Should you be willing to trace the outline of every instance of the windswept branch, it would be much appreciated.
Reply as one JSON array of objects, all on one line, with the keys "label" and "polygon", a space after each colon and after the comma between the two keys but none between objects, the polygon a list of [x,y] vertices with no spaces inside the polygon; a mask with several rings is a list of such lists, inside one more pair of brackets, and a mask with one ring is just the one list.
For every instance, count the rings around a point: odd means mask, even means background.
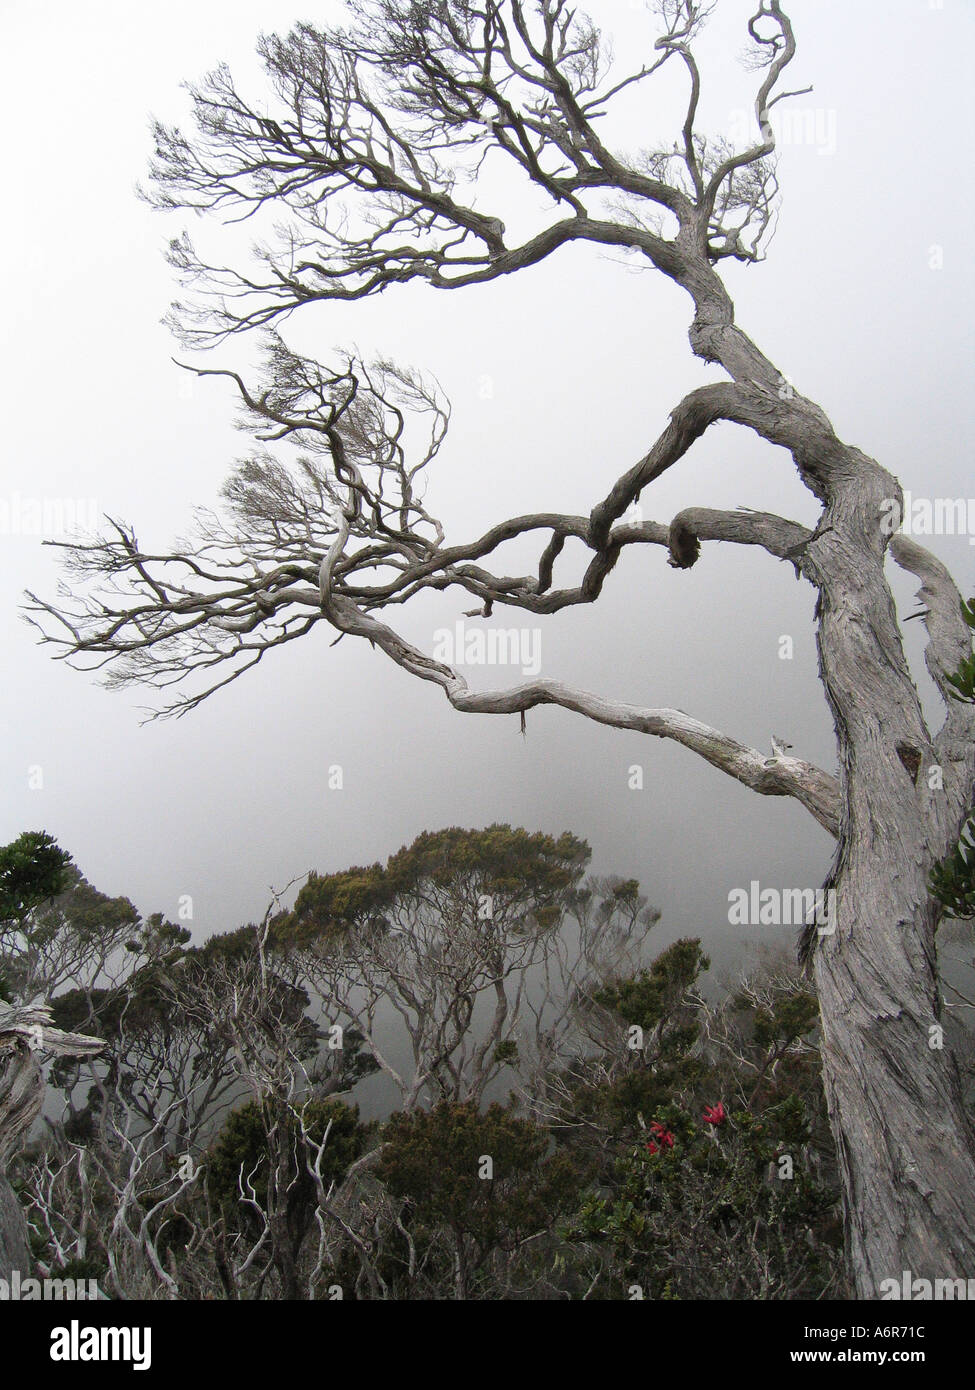
[{"label": "windswept branch", "polygon": [[[688,568],[707,539],[759,546],[803,572],[806,529],[767,513],[687,509],[667,524],[629,520],[625,514],[646,486],[680,458],[714,419],[769,418],[765,395],[728,383],[700,388],[681,401],[654,447],[616,482],[589,518],[542,512],[501,522],[469,545],[445,546],[443,528],[424,504],[419,476],[444,441],[449,413],[436,387],[387,362],[365,364],[349,358],[333,373],[271,339],[263,385],[251,390],[236,373],[199,368],[199,374],[233,379],[245,411],[243,422],[262,444],[293,445],[305,450],[290,467],[265,449],[239,465],[224,489],[230,520],[206,517],[203,544],[194,552],[152,556],[141,551],[133,532],[116,523],[112,538],[65,547],[76,573],[101,575],[138,600],[116,603],[72,591],[69,612],[35,598],[31,611],[46,640],[60,642],[65,658],[112,665],[109,681],[116,685],[148,680],[163,690],[219,667],[223,678],[177,698],[162,713],[183,713],[250,668],[269,651],[326,621],[340,633],[364,637],[413,674],[440,684],[455,709],[473,713],[524,713],[540,704],[557,704],[601,723],[675,740],[763,795],[793,795],[833,834],[838,821],[836,780],[799,759],[769,758],[676,710],[641,708],[608,701],[553,680],[538,680],[504,692],[473,693],[458,672],[407,644],[373,613],[429,590],[459,587],[476,598],[485,617],[498,605],[546,614],[596,600],[625,546],[651,544],[667,549],[672,566]],[[495,574],[479,562],[507,543],[538,532],[547,537],[534,575]],[[580,584],[554,588],[555,566],[569,538],[579,540],[593,553]],[[57,623],[52,634],[41,623],[45,615]]]},{"label": "windswept branch", "polygon": [[789,795],[800,801],[830,834],[838,834],[839,790],[836,779],[802,760],[778,756],[771,759],[677,710],[641,708],[610,701],[552,680],[536,680],[505,691],[472,692],[457,670],[420,652],[383,623],[330,591],[330,569],[341,552],[341,532],[322,568],[321,587],[322,605],[331,622],[341,631],[367,638],[410,674],[439,685],[454,708],[466,713],[499,714],[523,713],[539,705],[550,704],[575,711],[596,722],[674,740],[762,795]]},{"label": "windswept branch", "polygon": [[[694,0],[658,0],[656,35],[648,33],[645,60],[629,68],[617,62],[595,24],[560,0],[443,1],[428,6],[404,0],[357,0],[351,25],[321,28],[301,23],[285,37],[263,37],[258,51],[277,98],[273,116],[243,95],[225,66],[192,87],[194,136],[157,122],[148,198],[158,208],[217,212],[229,221],[256,221],[268,235],[253,247],[254,270],[210,264],[184,233],[170,242],[170,261],[195,297],[173,309],[172,322],[187,342],[205,347],[234,332],[269,326],[308,301],[362,299],[417,278],[439,289],[481,283],[531,265],[578,239],[629,247],[684,284],[685,258],[757,260],[772,225],[777,183],[768,159],[776,147],[768,113],[789,94],[776,88],[796,49],[790,25],[777,2],[762,1],[747,26],[754,66],[765,72],[754,103],[761,141],[741,151],[696,129],[702,81],[693,43],[714,7]],[[619,96],[649,82],[676,58],[689,82],[680,140],[673,148],[637,153],[613,146],[604,124]],[[483,207],[484,168],[505,162],[545,196],[555,217],[514,237],[505,224],[525,219],[516,207]],[[663,220],[675,227],[676,239],[664,237]]]}]

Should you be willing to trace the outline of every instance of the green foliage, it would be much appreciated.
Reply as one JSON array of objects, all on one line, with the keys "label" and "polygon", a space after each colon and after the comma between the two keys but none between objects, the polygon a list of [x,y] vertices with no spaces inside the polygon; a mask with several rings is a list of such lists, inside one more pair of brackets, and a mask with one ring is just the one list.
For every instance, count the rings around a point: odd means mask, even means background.
[{"label": "green foliage", "polygon": [[960,919],[975,918],[975,813],[966,822],[958,842],[949,855],[932,869],[930,877],[931,893],[942,904],[946,917]]},{"label": "green foliage", "polygon": [[759,1008],[754,1011],[753,1038],[758,1045],[770,1049],[781,1050],[812,1032],[818,1024],[819,1008],[815,994],[803,988],[796,988],[793,993],[784,995],[777,999],[772,1009]]},{"label": "green foliage", "polygon": [[49,835],[30,832],[0,852],[0,898],[4,915],[0,928],[0,963],[5,997],[23,1002],[41,997],[49,1002],[69,984],[82,989],[93,986],[103,975],[110,959],[116,962],[123,947],[138,956],[160,958],[188,939],[188,933],[165,921],[159,913],[144,920],[127,897],[109,897],[93,887]]},{"label": "green foliage", "polygon": [[157,962],[174,960],[184,953],[183,949],[190,942],[192,935],[190,930],[170,922],[160,913],[155,913],[140,922],[138,930],[127,945],[127,949]]},{"label": "green foliage", "polygon": [[[963,702],[975,704],[975,651],[962,660],[956,672],[947,674],[946,679],[952,685],[955,698]],[[961,608],[967,626],[975,632],[975,597],[966,604],[963,600]]]},{"label": "green foliage", "polygon": [[390,902],[395,888],[387,879],[381,865],[375,864],[366,868],[358,867],[324,876],[312,872],[299,894],[289,921],[290,933],[299,941],[340,933],[343,928],[360,924],[371,919],[382,918],[382,911]]},{"label": "green foliage", "polygon": [[[695,1084],[703,1064],[693,1053],[701,1031],[695,1011],[688,1005],[687,994],[710,964],[695,938],[678,940],[660,954],[647,970],[592,993],[593,1002],[614,1014],[614,1063],[593,1081],[586,1069],[570,1068],[562,1080],[572,1096],[573,1116],[565,1137],[575,1146],[592,1150],[581,1136],[602,1132],[615,1144],[632,1144],[642,1125],[641,1116],[656,1115],[679,1089]],[[629,1026],[642,1028],[645,1040],[642,1049],[626,1046]]]},{"label": "green foliage", "polygon": [[589,846],[567,832],[557,839],[542,833],[532,833],[503,824],[494,824],[483,830],[449,829],[421,834],[415,841],[392,856],[387,865],[387,876],[399,887],[409,887],[426,881],[443,886],[455,884],[460,880],[474,880],[481,892],[506,899],[530,901],[555,894],[577,881],[591,858]]},{"label": "green foliage", "polygon": [[[404,1202],[406,1216],[418,1238],[440,1226],[448,1228],[458,1245],[458,1253],[475,1273],[495,1250],[512,1250],[527,1239],[547,1231],[558,1214],[570,1211],[577,1199],[580,1177],[577,1165],[565,1153],[551,1153],[547,1130],[496,1103],[480,1113],[473,1105],[442,1101],[431,1110],[395,1114],[384,1127],[376,1175],[393,1195]],[[486,1157],[491,1163],[491,1176],[482,1176]]]},{"label": "green foliage", "polygon": [[648,1033],[673,1013],[675,1006],[701,973],[709,969],[710,961],[701,951],[699,939],[680,939],[656,958],[650,968],[621,983],[593,993],[594,1001],[617,1013],[629,1024],[636,1024]]},{"label": "green foliage", "polygon": [[51,1003],[52,1017],[56,1026],[67,1031],[85,1033],[111,1040],[120,1036],[123,1021],[128,1036],[137,1036],[169,1022],[175,1022],[176,1005],[155,971],[146,971],[129,978],[124,989],[71,989],[57,996]]},{"label": "green foliage", "polygon": [[[818,1024],[818,1002],[802,982],[743,989],[710,1016],[707,1034],[701,1030],[701,1004],[693,989],[706,962],[696,940],[677,941],[646,970],[599,992],[598,1001],[620,1017],[620,1033],[606,1033],[605,1052],[569,1068],[556,1095],[572,1094],[556,1132],[561,1144],[589,1153],[599,1164],[599,1183],[581,1196],[578,1210],[562,1232],[579,1259],[588,1245],[604,1260],[595,1296],[624,1298],[630,1285],[640,1285],[645,1298],[789,1298],[822,1296],[841,1285],[841,1228],[833,1150],[813,1038]],[[638,1024],[646,1034],[642,1051],[623,1050],[617,1040],[624,1024]]]},{"label": "green foliage", "polygon": [[298,896],[292,915],[281,923],[280,938],[301,941],[340,933],[347,927],[369,925],[382,930],[388,913],[397,905],[432,894],[441,902],[446,894],[464,910],[476,915],[481,897],[492,897],[496,919],[506,914],[532,916],[539,926],[551,925],[558,918],[560,901],[579,881],[592,854],[586,843],[567,833],[556,838],[496,823],[483,830],[448,829],[420,834],[413,843],[392,855],[385,866],[376,864],[327,875],[311,874]]},{"label": "green foliage", "polygon": [[803,1099],[794,1093],[756,1115],[747,1110],[734,1111],[718,1128],[698,1121],[690,1111],[673,1105],[660,1112],[663,1127],[673,1143],[636,1146],[618,1160],[609,1192],[593,1192],[585,1199],[568,1234],[609,1250],[609,1289],[619,1297],[630,1284],[640,1284],[646,1298],[789,1298],[817,1296],[836,1272],[841,1231],[836,1216],[836,1193],[817,1180],[806,1159],[811,1132]]},{"label": "green foliage", "polygon": [[71,1279],[81,1281],[94,1280],[99,1283],[104,1280],[107,1267],[103,1258],[97,1254],[79,1258],[70,1259],[53,1272],[53,1277],[63,1279]]},{"label": "green foliage", "polygon": [[[967,919],[975,917],[975,811],[967,819],[955,848],[932,869],[929,880],[930,893],[941,905],[948,918]],[[962,702],[975,704],[975,651],[961,662],[956,672],[948,674],[946,679],[952,685],[955,698]],[[962,602],[962,614],[968,627],[975,633],[975,597],[966,603]]]},{"label": "green foliage", "polygon": [[[67,1031],[89,1033],[110,1040],[120,1037],[123,1020],[127,1036],[145,1035],[155,1028],[175,1025],[177,1009],[171,991],[165,987],[165,970],[183,955],[183,948],[190,938],[190,931],[169,922],[158,912],[143,920],[127,898],[109,899],[79,877],[78,882],[54,904],[61,917],[61,930],[68,932],[76,943],[127,936],[126,949],[143,962],[118,986],[111,988],[86,986],[65,990],[50,1001],[55,1025]],[[36,931],[42,933],[49,929],[42,919]]]},{"label": "green foliage", "polygon": [[[239,1202],[239,1180],[242,1173],[246,1188],[252,1185],[262,1205],[267,1203],[272,1159],[268,1132],[274,1130],[277,1152],[286,1155],[286,1172],[283,1184],[292,1206],[308,1206],[314,1198],[313,1182],[305,1166],[300,1124],[294,1114],[267,1101],[262,1104],[252,1101],[231,1112],[205,1159],[205,1181],[211,1197],[226,1213],[235,1211]],[[324,1185],[340,1181],[352,1162],[361,1154],[369,1128],[359,1122],[359,1109],[332,1098],[322,1101],[312,1101],[305,1105],[302,1118],[311,1140],[318,1145],[328,1131],[321,1169]]]},{"label": "green foliage", "polygon": [[33,909],[63,891],[72,861],[68,853],[59,848],[54,838],[44,832],[24,832],[16,840],[0,848],[0,923],[21,922]]},{"label": "green foliage", "polygon": [[41,948],[53,941],[59,933],[68,932],[73,942],[81,947],[98,941],[118,938],[127,928],[131,928],[131,939],[135,945],[141,918],[137,910],[127,897],[111,898],[97,890],[73,866],[64,871],[62,887],[56,897],[34,909],[27,935],[32,946]]},{"label": "green foliage", "polygon": [[[184,953],[188,961],[196,962],[203,967],[219,964],[230,965],[239,964],[256,959],[257,924],[251,923],[234,930],[210,936],[202,945],[191,947]],[[286,914],[280,913],[269,922],[268,943],[273,950],[279,943],[279,931],[281,923],[285,920]]]}]

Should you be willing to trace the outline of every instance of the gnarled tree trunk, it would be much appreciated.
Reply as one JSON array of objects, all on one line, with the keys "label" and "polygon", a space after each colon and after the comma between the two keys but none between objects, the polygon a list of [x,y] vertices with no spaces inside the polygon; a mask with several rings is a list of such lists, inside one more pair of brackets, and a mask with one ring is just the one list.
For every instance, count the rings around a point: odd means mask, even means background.
[{"label": "gnarled tree trunk", "polygon": [[[971,803],[975,771],[975,711],[954,701],[945,678],[972,649],[954,583],[935,557],[902,535],[891,536],[892,503],[903,504],[897,479],[860,451],[838,441],[823,411],[797,394],[733,323],[733,309],[722,286],[702,268],[684,281],[698,308],[690,339],[697,355],[722,362],[740,391],[728,415],[790,451],[805,484],[826,504],[816,529],[789,557],[816,589],[820,672],[835,724],[841,772],[837,854],[826,885],[835,893],[834,931],[808,931],[802,949],[813,964],[822,1020],[824,1080],[844,1185],[848,1253],[859,1298],[879,1298],[882,1280],[967,1278],[975,1274],[975,1143],[952,1050],[943,1043],[935,935],[939,911],[928,890],[928,872],[956,840]],[[949,708],[944,728],[934,738],[928,730],[907,661],[884,567],[888,547],[899,564],[921,578],[928,636],[927,665]]]},{"label": "gnarled tree trunk", "polygon": [[[855,474],[832,490],[824,521],[834,528],[817,543],[822,574],[819,646],[823,679],[836,722],[844,785],[840,846],[832,880],[836,895],[836,932],[816,943],[814,965],[822,1018],[824,1078],[844,1182],[848,1250],[859,1296],[878,1298],[883,1280],[969,1278],[975,1273],[975,1145],[953,1053],[943,1043],[935,939],[939,911],[928,890],[928,873],[956,838],[971,798],[974,750],[968,713],[949,702],[948,724],[934,741],[928,733],[904,655],[882,564],[884,538],[864,526],[892,494],[889,477],[860,457]],[[926,580],[929,665],[947,697],[943,676],[970,648],[950,608],[953,587],[931,557],[901,536],[893,544],[895,557]]]}]

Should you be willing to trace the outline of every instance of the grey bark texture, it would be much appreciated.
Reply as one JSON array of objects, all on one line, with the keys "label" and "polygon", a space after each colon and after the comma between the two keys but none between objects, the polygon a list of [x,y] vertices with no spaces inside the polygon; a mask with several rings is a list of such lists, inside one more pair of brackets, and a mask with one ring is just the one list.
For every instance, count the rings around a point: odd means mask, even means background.
[{"label": "grey bark texture", "polygon": [[28,1243],[25,1216],[13,1188],[5,1177],[0,1177],[0,1278],[9,1282],[13,1271],[19,1270],[22,1278],[29,1277],[32,1265]]},{"label": "grey bark texture", "polygon": [[43,1055],[95,1056],[105,1046],[97,1039],[64,1032],[53,1027],[49,1010],[43,1007],[13,1008],[0,1004],[0,1278],[7,1279],[15,1268],[26,1278],[31,1266],[25,1217],[7,1175],[10,1163],[25,1140],[42,1109],[44,1096],[44,1076],[36,1058]]}]

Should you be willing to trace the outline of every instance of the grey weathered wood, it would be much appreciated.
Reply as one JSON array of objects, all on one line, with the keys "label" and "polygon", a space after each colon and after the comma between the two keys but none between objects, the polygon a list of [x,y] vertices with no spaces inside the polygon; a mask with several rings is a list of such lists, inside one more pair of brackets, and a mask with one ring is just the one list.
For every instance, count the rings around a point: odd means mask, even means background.
[{"label": "grey weathered wood", "polygon": [[24,1215],[7,1176],[8,1166],[43,1108],[44,1078],[37,1059],[44,1055],[94,1056],[105,1047],[99,1040],[58,1030],[52,1026],[50,1010],[46,1008],[9,1008],[0,1004],[0,1278],[7,1279],[14,1268],[25,1276],[31,1266]]},{"label": "grey weathered wood", "polygon": [[22,1277],[27,1277],[31,1269],[31,1260],[28,1243],[25,1217],[15,1193],[5,1177],[0,1177],[0,1278],[9,1281],[14,1270],[19,1270]]}]

